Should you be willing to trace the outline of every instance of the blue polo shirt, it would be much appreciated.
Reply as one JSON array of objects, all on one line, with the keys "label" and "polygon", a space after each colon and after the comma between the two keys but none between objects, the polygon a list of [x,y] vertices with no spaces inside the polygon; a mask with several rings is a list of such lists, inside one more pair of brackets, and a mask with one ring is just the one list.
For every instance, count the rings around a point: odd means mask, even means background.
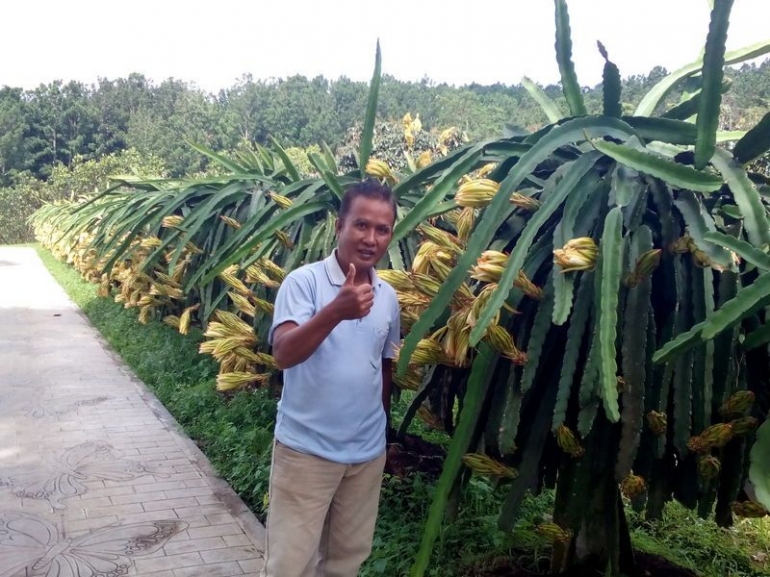
[{"label": "blue polo shirt", "polygon": [[[368,315],[362,319],[341,321],[312,355],[302,363],[284,370],[282,395],[278,408],[275,436],[278,441],[294,450],[345,464],[361,463],[379,457],[385,450],[386,417],[382,404],[382,359],[395,357],[395,348],[400,341],[400,321],[398,301],[394,289],[378,277],[373,268],[370,272],[374,295],[374,303]],[[346,279],[334,253],[325,260],[303,266],[291,272],[281,284],[276,298],[274,316],[268,339],[271,345],[275,328],[289,320],[302,325],[335,298]]]}]

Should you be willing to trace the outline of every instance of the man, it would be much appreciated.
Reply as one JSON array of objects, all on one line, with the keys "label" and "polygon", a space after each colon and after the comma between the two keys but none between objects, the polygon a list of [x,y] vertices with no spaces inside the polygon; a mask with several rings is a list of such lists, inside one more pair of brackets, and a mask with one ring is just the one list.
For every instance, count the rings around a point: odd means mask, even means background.
[{"label": "man", "polygon": [[387,249],[393,233],[397,205],[389,188],[370,180],[352,186],[344,195],[336,226],[338,248],[323,261],[306,265],[289,274],[279,289],[269,338],[277,365],[284,370],[283,394],[278,409],[271,475],[264,577],[355,577],[371,549],[385,458],[385,436],[391,384],[391,361],[400,338],[399,307],[394,289],[378,278],[374,268]]}]

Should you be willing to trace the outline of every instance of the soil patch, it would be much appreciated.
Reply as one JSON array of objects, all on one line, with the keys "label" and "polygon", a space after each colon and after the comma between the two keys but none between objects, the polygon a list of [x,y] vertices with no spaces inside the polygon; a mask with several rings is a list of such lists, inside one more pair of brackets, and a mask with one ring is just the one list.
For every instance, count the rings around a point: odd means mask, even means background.
[{"label": "soil patch", "polygon": [[388,436],[388,451],[385,472],[398,477],[403,478],[412,473],[421,473],[432,479],[436,479],[440,476],[446,454],[445,448],[429,442],[416,435],[406,434],[403,438],[397,439],[394,431],[390,430]]}]

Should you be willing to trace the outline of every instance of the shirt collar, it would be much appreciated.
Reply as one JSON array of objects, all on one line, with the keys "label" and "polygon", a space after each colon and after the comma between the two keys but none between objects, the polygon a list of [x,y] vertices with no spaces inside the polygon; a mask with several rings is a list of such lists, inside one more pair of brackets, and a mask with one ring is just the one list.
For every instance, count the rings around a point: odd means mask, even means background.
[{"label": "shirt collar", "polygon": [[[335,250],[323,261],[325,270],[332,285],[338,286],[342,286],[346,280],[347,274],[342,270],[336,257],[337,249],[333,249]],[[374,289],[377,290],[381,285],[381,281],[374,268],[370,268],[369,273],[370,281]]]}]

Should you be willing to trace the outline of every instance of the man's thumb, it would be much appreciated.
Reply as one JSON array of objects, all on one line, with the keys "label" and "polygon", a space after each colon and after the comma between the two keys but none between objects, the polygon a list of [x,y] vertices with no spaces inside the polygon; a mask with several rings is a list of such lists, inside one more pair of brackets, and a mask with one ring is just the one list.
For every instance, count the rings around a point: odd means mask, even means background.
[{"label": "man's thumb", "polygon": [[349,271],[347,276],[346,279],[345,284],[350,285],[354,285],[355,275],[356,277],[356,268],[354,264],[350,263],[349,267]]}]

